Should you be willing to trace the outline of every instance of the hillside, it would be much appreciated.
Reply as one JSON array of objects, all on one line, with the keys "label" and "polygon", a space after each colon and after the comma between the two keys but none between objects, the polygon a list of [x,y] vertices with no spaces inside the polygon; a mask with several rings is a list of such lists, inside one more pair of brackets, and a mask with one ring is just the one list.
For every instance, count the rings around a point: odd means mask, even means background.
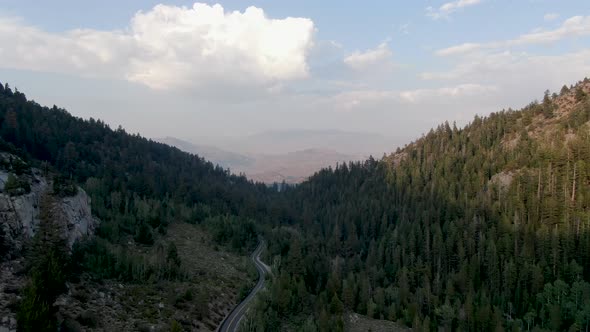
[{"label": "hillside", "polygon": [[[81,120],[60,109],[43,107],[4,85],[0,90],[0,148],[9,161],[2,162],[6,201],[20,201],[41,183],[45,193],[36,200],[38,221],[29,239],[14,247],[14,233],[7,235],[8,225],[4,219],[0,234],[2,281],[2,312],[10,311],[10,319],[1,324],[33,331],[44,330],[159,329],[212,330],[250,285],[252,277],[240,257],[255,246],[258,234],[264,234],[269,246],[266,260],[273,263],[273,277],[244,324],[253,330],[278,331],[283,330],[332,331],[413,327],[417,330],[584,330],[590,323],[590,80],[586,80],[555,94],[545,93],[542,102],[534,102],[520,111],[508,110],[477,118],[463,129],[446,123],[381,160],[370,159],[321,170],[304,183],[280,193],[228,172],[199,157],[107,126],[99,120]],[[58,232],[63,221],[58,205],[84,193],[90,197],[92,214],[96,221],[96,235],[76,240],[70,252],[69,235]]]},{"label": "hillside", "polygon": [[323,170],[288,193],[294,230],[275,230],[269,243],[273,255],[281,258],[282,273],[269,297],[270,305],[253,317],[277,328],[283,324],[275,316],[301,322],[312,316],[320,330],[339,330],[344,327],[342,313],[353,311],[371,318],[392,320],[419,330],[548,330],[585,330],[590,324],[590,99],[590,81],[585,80],[556,94],[546,93],[542,102],[535,102],[519,111],[508,110],[477,118],[463,129],[446,123],[380,161],[372,160],[344,165],[332,170]]},{"label": "hillside", "polygon": [[252,278],[249,274],[244,256],[257,244],[257,234],[272,217],[271,209],[276,209],[272,199],[277,193],[263,184],[255,184],[243,177],[235,176],[205,160],[160,143],[127,133],[121,128],[114,130],[99,120],[75,118],[63,109],[43,107],[7,85],[0,84],[0,175],[3,191],[0,195],[4,204],[0,226],[0,311],[3,315],[0,327],[25,331],[86,330],[167,330],[175,326],[188,330],[213,330],[251,285]]}]

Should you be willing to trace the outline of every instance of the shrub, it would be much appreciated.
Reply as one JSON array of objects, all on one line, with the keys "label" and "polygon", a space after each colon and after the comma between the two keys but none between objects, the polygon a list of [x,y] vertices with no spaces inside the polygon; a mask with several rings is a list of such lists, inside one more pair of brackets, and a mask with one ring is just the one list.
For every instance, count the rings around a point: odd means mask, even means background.
[{"label": "shrub", "polygon": [[74,196],[78,193],[78,188],[73,180],[62,177],[55,177],[53,180],[53,193],[60,197],[67,197]]},{"label": "shrub", "polygon": [[9,174],[4,186],[4,192],[8,193],[11,196],[16,196],[25,194],[30,193],[31,189],[29,183],[24,179],[19,178],[13,175],[14,174]]},{"label": "shrub", "polygon": [[150,226],[149,226],[144,223],[142,223],[139,228],[136,234],[135,239],[136,242],[146,245],[150,245],[154,244],[154,239],[152,231]]}]

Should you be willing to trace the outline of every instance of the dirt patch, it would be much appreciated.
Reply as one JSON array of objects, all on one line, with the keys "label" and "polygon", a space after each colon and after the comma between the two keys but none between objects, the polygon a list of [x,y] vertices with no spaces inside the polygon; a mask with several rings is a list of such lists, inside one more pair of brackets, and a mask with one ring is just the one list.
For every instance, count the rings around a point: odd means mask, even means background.
[{"label": "dirt patch", "polygon": [[385,332],[406,331],[410,331],[412,330],[400,324],[391,321],[371,319],[371,318],[354,313],[345,315],[345,332],[365,332],[369,331],[374,332]]},{"label": "dirt patch", "polygon": [[514,173],[512,172],[502,172],[496,174],[492,176],[489,182],[494,185],[496,185],[503,191],[507,190],[510,185],[512,182],[514,177]]}]

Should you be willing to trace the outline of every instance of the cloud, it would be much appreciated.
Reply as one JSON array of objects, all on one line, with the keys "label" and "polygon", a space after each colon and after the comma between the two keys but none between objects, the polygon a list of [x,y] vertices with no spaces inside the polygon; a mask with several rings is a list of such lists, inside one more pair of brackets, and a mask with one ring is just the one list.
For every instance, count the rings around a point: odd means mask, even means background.
[{"label": "cloud", "polygon": [[[524,106],[536,98],[542,98],[542,90],[558,91],[565,84],[569,84],[579,81],[586,73],[590,72],[590,49],[584,50],[556,55],[539,55],[524,53],[515,53],[506,51],[487,54],[477,54],[460,58],[455,66],[447,70],[422,73],[421,78],[432,81],[438,81],[443,84],[452,84],[456,82],[475,82],[482,85],[490,85],[499,87],[494,100],[483,101],[475,106],[477,110],[483,107],[492,110],[499,110],[503,108]],[[460,109],[465,109],[465,105],[461,105]]]},{"label": "cloud", "polygon": [[349,67],[356,71],[360,71],[379,65],[387,65],[391,64],[392,53],[388,47],[387,41],[379,44],[376,48],[367,50],[363,52],[357,51],[344,58],[343,62]]},{"label": "cloud", "polygon": [[479,49],[483,46],[482,45],[477,43],[466,43],[458,45],[442,49],[436,51],[435,54],[441,56],[449,56],[453,55],[469,53]]},{"label": "cloud", "polygon": [[497,90],[496,86],[476,84],[459,84],[459,85],[434,89],[422,89],[403,91],[399,95],[404,102],[416,103],[439,98],[462,98],[470,96],[481,96],[487,93],[496,91]]},{"label": "cloud", "polygon": [[408,35],[409,33],[409,31],[410,23],[406,23],[401,25],[400,25],[398,29],[399,33],[404,35]]},{"label": "cloud", "polygon": [[348,111],[370,107],[377,104],[394,105],[416,105],[420,104],[425,105],[445,103],[454,101],[459,103],[467,98],[476,97],[481,98],[485,95],[497,91],[496,86],[475,84],[458,84],[458,85],[429,89],[424,89],[404,90],[400,91],[394,90],[371,90],[373,89],[346,91],[331,97],[330,96],[331,103],[336,105],[336,109]]},{"label": "cloud", "polygon": [[517,82],[521,83],[525,81],[529,82],[531,78],[543,77],[542,82],[567,82],[579,80],[581,73],[590,72],[590,49],[558,55],[535,55],[524,53],[515,53],[507,51],[487,54],[479,54],[462,58],[456,66],[447,71],[427,72],[421,74],[422,79],[431,80],[486,81]]},{"label": "cloud", "polygon": [[445,3],[438,8],[437,10],[432,7],[428,7],[426,15],[431,18],[437,20],[443,18],[448,19],[451,14],[466,7],[473,6],[481,3],[481,0],[459,0],[451,2]]},{"label": "cloud", "polygon": [[142,84],[155,89],[201,89],[210,86],[260,86],[271,90],[282,82],[304,78],[309,75],[307,56],[313,45],[314,24],[310,19],[289,17],[282,19],[269,19],[261,8],[249,7],[244,11],[225,12],[222,6],[196,3],[191,7],[182,7],[158,5],[146,12],[139,12],[132,18],[128,28],[124,30],[106,31],[79,29],[58,33],[49,33],[15,19],[0,19],[0,67],[41,71],[62,72],[93,77],[114,77]]},{"label": "cloud", "polygon": [[558,28],[551,30],[536,30],[530,33],[521,35],[516,38],[508,40],[485,43],[465,43],[438,50],[434,53],[440,56],[446,56],[465,55],[476,51],[504,49],[507,48],[535,44],[542,44],[556,42],[563,39],[586,36],[590,35],[590,16],[575,16],[565,20]]},{"label": "cloud", "polygon": [[574,16],[564,21],[559,28],[552,30],[540,31],[522,35],[518,38],[507,42],[508,45],[515,45],[534,44],[554,42],[566,38],[576,37],[590,35],[590,16]]},{"label": "cloud", "polygon": [[557,13],[548,13],[543,16],[544,20],[548,22],[553,21],[559,18],[560,15]]}]

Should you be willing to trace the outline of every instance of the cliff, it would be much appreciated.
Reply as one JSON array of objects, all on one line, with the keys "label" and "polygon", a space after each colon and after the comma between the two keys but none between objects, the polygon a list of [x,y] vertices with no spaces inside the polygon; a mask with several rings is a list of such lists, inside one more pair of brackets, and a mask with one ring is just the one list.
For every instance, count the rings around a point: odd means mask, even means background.
[{"label": "cliff", "polygon": [[[14,306],[19,298],[19,291],[25,283],[24,266],[24,251],[28,241],[33,237],[39,226],[40,220],[40,203],[44,195],[53,194],[53,184],[40,170],[28,167],[19,157],[6,153],[0,153],[0,227],[2,231],[0,259],[0,331],[11,331],[16,329]],[[91,209],[91,200],[84,190],[78,187],[74,195],[62,197],[54,194],[55,208],[59,210],[57,223],[70,247],[79,239],[87,235],[91,235],[98,224],[98,219],[92,216]]]}]

